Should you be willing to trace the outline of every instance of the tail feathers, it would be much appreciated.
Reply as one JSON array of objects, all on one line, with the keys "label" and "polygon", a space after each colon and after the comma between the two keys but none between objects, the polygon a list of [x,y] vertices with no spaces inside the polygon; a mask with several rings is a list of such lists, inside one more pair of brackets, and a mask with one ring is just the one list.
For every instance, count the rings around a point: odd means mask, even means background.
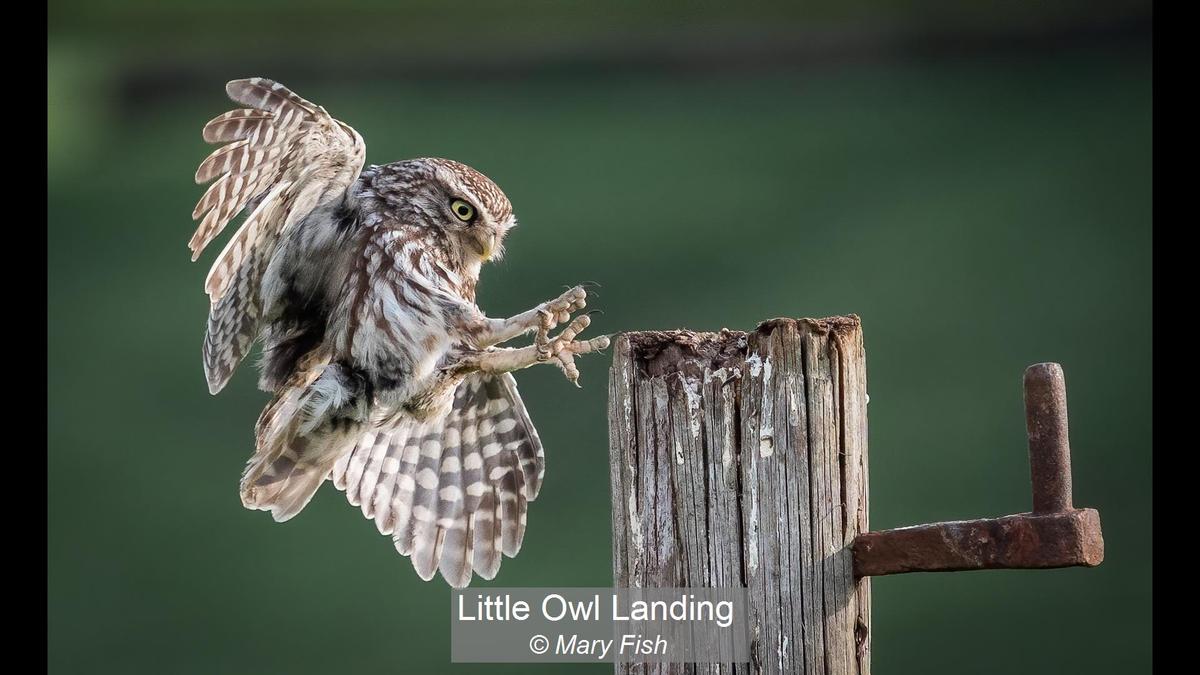
[{"label": "tail feathers", "polygon": [[292,518],[304,508],[327,477],[338,458],[350,449],[355,436],[319,429],[316,435],[295,437],[284,449],[257,453],[247,466],[241,485],[241,500],[246,508],[270,511],[275,521],[282,522]]},{"label": "tail feathers", "polygon": [[361,433],[361,424],[352,419],[355,396],[344,387],[337,369],[320,361],[313,364],[314,368],[298,375],[263,411],[257,424],[257,452],[248,463],[241,481],[241,500],[246,508],[270,511],[277,522],[287,521],[303,509],[329,474],[339,458],[352,450]]}]

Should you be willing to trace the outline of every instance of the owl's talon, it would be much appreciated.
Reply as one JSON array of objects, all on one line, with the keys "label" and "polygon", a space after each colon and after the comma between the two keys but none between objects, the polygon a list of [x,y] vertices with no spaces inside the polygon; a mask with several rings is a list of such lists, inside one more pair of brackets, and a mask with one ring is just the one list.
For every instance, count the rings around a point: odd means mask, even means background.
[{"label": "owl's talon", "polygon": [[557,324],[553,315],[550,310],[539,310],[539,323],[534,342],[537,353],[537,357],[538,361],[543,362],[547,361],[553,354],[553,347],[551,339],[549,337],[549,331],[553,329]]},{"label": "owl's talon", "polygon": [[563,371],[566,378],[578,387],[580,386],[578,381],[580,376],[577,366],[574,363],[573,356],[569,351],[559,352],[557,358],[559,367]]},{"label": "owl's talon", "polygon": [[[610,337],[602,336],[588,340],[577,341],[572,339],[589,324],[590,320],[584,315],[576,319],[555,341],[555,361],[567,379],[578,387],[580,374],[574,360],[577,355],[595,352],[608,348],[610,344]],[[572,340],[563,340],[569,333]]]},{"label": "owl's talon", "polygon": [[544,304],[544,308],[552,314],[559,323],[569,320],[570,314],[586,306],[587,291],[581,286],[574,286],[555,299]]},{"label": "owl's talon", "polygon": [[[570,382],[578,386],[580,373],[574,363],[574,356],[606,348],[610,342],[606,336],[585,341],[576,341],[577,336],[591,324],[590,312],[573,318],[572,314],[586,307],[588,290],[584,286],[599,286],[594,281],[568,289],[557,298],[543,303],[536,308],[536,317],[534,345],[534,356],[537,362],[555,362]],[[550,332],[563,323],[567,326],[556,336],[550,338]]]},{"label": "owl's talon", "polygon": [[563,372],[566,379],[577,387],[581,387],[579,380],[580,374],[577,367],[574,362],[574,356],[570,349],[565,349],[556,354],[557,364]]},{"label": "owl's talon", "polygon": [[560,334],[557,339],[564,344],[568,344],[574,341],[577,335],[587,328],[591,322],[590,316],[583,315],[574,319]]}]

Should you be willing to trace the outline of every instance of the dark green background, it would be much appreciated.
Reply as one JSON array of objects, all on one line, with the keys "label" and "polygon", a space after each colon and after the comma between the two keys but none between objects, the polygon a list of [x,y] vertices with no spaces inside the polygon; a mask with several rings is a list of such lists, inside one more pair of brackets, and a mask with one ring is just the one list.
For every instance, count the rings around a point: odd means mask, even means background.
[{"label": "dark green background", "polygon": [[[746,5],[522,2],[510,5],[367,2],[59,2],[49,8],[49,498],[49,664],[58,673],[562,672],[563,667],[448,666],[449,589],[439,580],[423,584],[387,541],[328,485],[300,517],[282,526],[239,506],[237,482],[265,396],[246,367],[219,398],[207,395],[199,355],[207,303],[201,285],[213,255],[188,263],[194,168],[209,150],[200,139],[201,124],[229,107],[221,85],[236,76],[277,77],[360,130],[374,164],[429,154],[462,160],[489,174],[507,191],[521,218],[505,260],[485,270],[480,304],[493,315],[511,314],[585,279],[601,282],[595,330],[748,328],[768,317],[858,313],[865,329],[870,393],[871,523],[874,528],[1019,512],[1030,506],[1021,391],[1022,368],[1045,359],[1063,363],[1069,387],[1076,503],[1101,510],[1108,558],[1099,569],[902,576],[874,582],[873,657],[876,673],[1129,673],[1149,671],[1151,631],[1151,67],[1147,8],[1133,2],[1043,4],[862,1],[817,11],[769,1]],[[518,380],[548,452],[548,472],[520,556],[504,562],[496,584],[589,586],[611,584],[605,386],[608,356],[585,359],[580,391],[548,367],[520,373]]]}]

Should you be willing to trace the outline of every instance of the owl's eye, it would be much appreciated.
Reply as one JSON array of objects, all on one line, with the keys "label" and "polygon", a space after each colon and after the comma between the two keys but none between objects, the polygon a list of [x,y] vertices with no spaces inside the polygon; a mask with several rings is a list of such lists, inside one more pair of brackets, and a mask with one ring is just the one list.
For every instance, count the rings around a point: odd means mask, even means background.
[{"label": "owl's eye", "polygon": [[476,213],[475,208],[465,201],[460,199],[456,199],[451,202],[451,209],[458,219],[464,222],[469,222],[475,218]]}]

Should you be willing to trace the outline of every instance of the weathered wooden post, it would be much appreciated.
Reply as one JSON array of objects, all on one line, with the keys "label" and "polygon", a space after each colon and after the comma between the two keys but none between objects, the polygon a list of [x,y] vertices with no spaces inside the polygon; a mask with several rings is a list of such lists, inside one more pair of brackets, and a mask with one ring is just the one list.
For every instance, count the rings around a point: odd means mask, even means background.
[{"label": "weathered wooden post", "polygon": [[868,674],[870,670],[870,577],[901,573],[1013,568],[1037,569],[1099,565],[1105,556],[1098,511],[1073,507],[1065,385],[1061,367],[1052,363],[1034,364],[1025,373],[1026,419],[1033,491],[1033,511],[998,518],[938,523],[869,533],[865,357],[859,319],[850,316],[821,319],[773,319],[749,333],[639,332],[619,335],[610,378],[609,404],[614,573],[617,587],[747,587],[752,660],[747,664],[617,664],[618,672],[710,672]]},{"label": "weathered wooden post", "polygon": [[630,333],[619,336],[610,379],[610,436],[613,504],[614,574],[617,586],[646,587],[745,586],[749,591],[752,662],[747,665],[618,664],[618,671],[669,672],[867,673],[869,669],[869,580],[855,580],[850,545],[867,528],[865,360],[858,317],[838,317],[819,320],[772,319],[751,332],[692,333],[683,331]]}]

